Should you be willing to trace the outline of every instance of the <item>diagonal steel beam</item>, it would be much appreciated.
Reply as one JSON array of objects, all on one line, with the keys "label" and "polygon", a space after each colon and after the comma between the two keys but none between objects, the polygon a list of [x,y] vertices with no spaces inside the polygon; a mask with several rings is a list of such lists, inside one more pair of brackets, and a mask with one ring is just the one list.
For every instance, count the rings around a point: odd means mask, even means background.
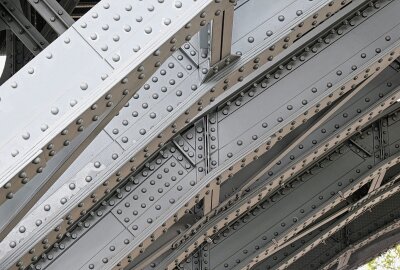
[{"label": "diagonal steel beam", "polygon": [[[155,26],[141,26],[129,39],[138,40],[137,36],[141,36],[144,43],[135,46],[133,55],[127,44],[131,43],[128,39],[121,43],[122,48],[119,54],[115,54],[116,47],[102,47],[93,45],[107,38],[106,34],[99,36],[90,35],[91,28],[95,28],[94,19],[88,15],[83,17],[78,25],[70,29],[61,37],[51,45],[49,49],[31,62],[30,67],[26,67],[2,86],[1,90],[18,89],[10,95],[2,100],[10,102],[17,99],[24,103],[34,102],[37,107],[40,103],[39,96],[46,96],[54,104],[40,107],[33,113],[35,120],[21,112],[15,112],[16,108],[8,107],[7,112],[16,121],[15,126],[10,128],[16,133],[2,134],[2,142],[8,142],[1,145],[0,180],[2,187],[0,201],[3,202],[33,177],[42,171],[47,161],[68,145],[71,140],[88,128],[95,126],[91,134],[87,134],[84,142],[80,145],[80,149],[84,148],[91,140],[129,100],[145,81],[177,47],[192,36],[205,23],[213,18],[216,9],[221,9],[232,3],[208,0],[185,5],[178,3],[169,6],[170,10],[158,8],[158,12],[166,12],[175,17],[168,17],[161,25],[155,22]],[[32,67],[49,60],[66,71],[70,66],[73,79],[63,77],[68,81],[60,91],[54,91],[56,85],[48,84],[46,88],[41,86],[42,77],[57,71],[52,68],[44,68],[37,73]],[[81,79],[88,71],[82,73],[76,69],[73,60],[96,63],[96,70],[89,71],[98,73],[99,77],[83,81]],[[39,92],[32,97],[22,90],[27,87],[36,87]],[[109,15],[107,4],[99,3],[99,14]],[[85,59],[75,53],[74,49],[82,51],[86,50]],[[32,77],[30,85],[22,83],[26,76]],[[147,16],[158,16],[150,9]],[[57,48],[64,51],[54,58],[53,54],[58,53]],[[124,21],[111,19],[118,25]],[[69,54],[63,47],[70,48]],[[131,32],[127,27],[124,32]],[[93,26],[87,28],[88,23]],[[75,88],[76,92],[70,91]],[[121,5],[114,8],[121,8]]]},{"label": "diagonal steel beam", "polygon": [[377,190],[382,192],[375,192],[376,196],[368,196],[366,199],[364,198],[359,202],[353,205],[352,210],[347,214],[342,217],[334,223],[317,235],[302,248],[296,252],[288,256],[287,261],[283,262],[272,268],[273,269],[285,269],[300,258],[301,258],[300,254],[304,255],[305,254],[310,251],[343,227],[367,211],[371,208],[380,203],[389,197],[397,193],[400,189],[400,185],[398,184],[393,185],[393,181],[388,183]]},{"label": "diagonal steel beam", "polygon": [[332,269],[337,263],[337,269],[343,270],[348,265],[342,264],[343,267],[339,268],[342,258],[346,258],[347,262],[349,261],[351,254],[353,254],[358,250],[364,247],[372,242],[377,239],[387,234],[397,230],[400,228],[400,220],[394,220],[393,222],[385,226],[374,232],[370,235],[361,239],[347,248],[338,255],[333,258],[331,262],[324,264],[320,269],[327,270]]},{"label": "diagonal steel beam", "polygon": [[214,184],[214,187],[210,188],[213,190],[215,186]]},{"label": "diagonal steel beam", "polygon": [[[199,103],[202,105],[197,105],[193,107],[198,107],[197,110],[190,110],[188,106],[182,107],[177,111],[179,112],[175,111],[171,114],[176,115],[178,112],[180,117],[174,116],[168,118],[170,119],[167,123],[166,121],[164,126],[159,129],[164,131],[164,140],[163,140],[160,137],[156,142],[152,141],[151,144],[156,143],[158,144],[163,141],[168,139],[168,136],[172,136],[169,131],[166,130],[169,123],[175,121],[176,125],[171,129],[175,132],[176,129],[180,129],[187,125],[189,119],[197,114],[198,110],[202,110],[203,107],[214,100],[212,97],[208,102],[207,99],[203,102],[202,98],[209,94],[209,86],[204,86],[201,90],[197,91],[195,97],[189,104]],[[228,72],[233,72],[233,73],[220,74],[217,77],[218,81],[216,90],[212,88],[211,94],[217,96],[225,90],[230,87],[229,80],[226,76],[228,74],[231,76],[236,76],[239,72],[246,77],[250,72],[250,67],[243,70],[243,63],[247,63],[248,66],[252,66],[250,64],[256,57],[252,56],[253,51],[252,53],[249,53],[250,58],[241,63],[239,63],[232,69]],[[291,41],[283,41],[284,37],[289,33],[291,35],[298,35],[299,31],[313,29],[320,21],[319,19],[315,21],[316,23],[309,24],[306,28],[299,29],[295,31],[292,31],[292,25],[290,25],[285,28],[283,33],[278,36],[272,42],[266,42],[270,47],[272,43],[273,44],[279,44],[281,43],[289,45],[291,44]],[[341,4],[330,6],[325,4],[324,0],[320,4],[314,7],[308,12],[293,22],[296,24],[301,21],[305,21],[310,20],[309,14],[312,14],[313,11],[321,8],[323,10],[327,9],[334,10],[339,8],[343,5],[348,4],[344,2]],[[18,186],[12,187],[5,193],[10,195],[11,197],[13,192],[21,186],[17,185]],[[283,49],[273,50],[271,57],[280,53]],[[34,166],[30,165],[33,175],[36,173],[34,169],[40,168],[40,166]],[[154,146],[151,147],[147,146],[151,153]],[[45,159],[42,158],[39,160],[44,161],[52,156],[50,156]],[[241,81],[243,76],[238,77],[239,82]],[[110,117],[108,117],[104,122],[110,121]],[[75,134],[70,133],[71,140]],[[199,92],[203,95],[201,99],[199,96]],[[49,152],[48,150],[43,149],[41,150],[45,152]],[[154,136],[160,135],[158,131]],[[57,150],[61,150],[56,148],[49,151]],[[263,61],[268,62],[268,59],[264,59]],[[262,49],[258,48],[258,49],[254,51],[259,51]],[[149,154],[149,150],[147,150],[147,157]],[[61,148],[64,146],[61,145],[57,148]],[[321,18],[322,22],[326,18]],[[123,102],[119,102],[119,104],[123,104]],[[84,147],[84,143],[83,143],[81,147]],[[18,177],[14,177],[14,179],[18,179]],[[235,79],[233,84],[236,84]],[[289,47],[285,45],[284,48]],[[222,80],[224,83],[220,84]],[[96,124],[100,127],[102,125]],[[113,113],[108,113],[109,115]],[[147,147],[142,147],[145,149]],[[190,112],[187,114],[185,113]]]},{"label": "diagonal steel beam", "polygon": [[75,22],[63,8],[56,0],[27,0],[32,6],[45,20],[53,29],[59,36],[68,29]]},{"label": "diagonal steel beam", "polygon": [[[269,181],[259,186],[244,197],[237,196],[233,196],[223,203],[215,210],[214,215],[208,215],[193,226],[193,229],[175,241],[175,243],[183,242],[185,244],[174,252],[160,267],[167,267],[166,262],[171,262],[170,267],[174,267],[176,263],[181,261],[186,257],[207,237],[209,237],[217,231],[222,230],[226,224],[233,222],[236,218],[256,205],[261,199],[270,194],[277,188],[284,185],[289,179],[295,176],[309,164],[322,155],[330,151],[351,135],[360,130],[361,126],[365,125],[373,121],[369,116],[374,115],[378,112],[394,103],[399,93],[400,88],[397,88],[393,93],[364,112],[363,114],[356,118],[336,132],[332,134],[326,139],[320,142],[320,147],[316,149],[312,148],[310,152],[300,157],[297,163],[290,164]],[[295,170],[292,168],[298,168]]]},{"label": "diagonal steel beam", "polygon": [[303,141],[312,133],[328,120],[332,116],[344,106],[361,90],[377,76],[374,74],[369,77],[362,82],[354,89],[338,100],[321,115],[315,119],[311,119],[308,123],[310,127],[300,134],[285,147],[283,151],[279,151],[279,154],[273,158],[273,160],[269,161],[266,167],[260,171],[256,171],[254,175],[250,177],[251,180],[247,182],[242,188],[242,192],[246,190],[270,170],[277,162],[283,158]]},{"label": "diagonal steel beam", "polygon": [[47,41],[25,16],[19,7],[12,1],[2,1],[0,4],[0,18],[11,30],[31,52],[35,55],[41,52],[44,48],[48,46],[48,42]]},{"label": "diagonal steel beam", "polygon": [[[337,8],[337,6],[333,6],[330,8]],[[321,7],[324,7],[326,6],[323,6],[321,3]],[[129,156],[129,153],[126,155]],[[266,44],[270,44],[272,43],[268,43]],[[307,17],[308,16],[304,17],[307,18]],[[148,154],[145,155],[148,156]],[[132,156],[131,154],[130,157]],[[314,23],[313,25],[315,25]],[[130,166],[132,166],[131,164]],[[310,12],[311,14],[311,11]],[[307,14],[306,13],[306,15],[307,15]],[[247,61],[247,60],[246,59],[246,61]],[[204,90],[205,90],[205,89],[204,88]],[[139,162],[140,162],[140,161],[139,160]],[[89,193],[89,192],[88,191],[88,193]]]},{"label": "diagonal steel beam", "polygon": [[[370,108],[372,109],[371,114],[369,110],[364,111],[364,118],[368,118],[368,120],[371,120],[370,116],[375,114],[372,112],[377,112],[384,108],[393,104],[396,99],[397,92],[398,94],[398,88],[397,90],[393,92],[393,94],[388,96],[386,100],[385,100],[380,104],[381,103],[376,104],[374,108]],[[352,128],[354,127],[344,126],[343,127],[343,133],[339,134],[339,135],[334,133],[331,137],[332,139],[336,140],[335,136],[339,136],[337,137],[343,139],[347,137],[352,133],[350,133],[346,132],[354,129]],[[223,206],[215,211],[222,217],[220,219],[222,224],[223,223],[229,222],[231,217],[228,217],[228,212],[225,216],[223,209],[226,204],[223,204]],[[243,201],[246,206],[249,207],[255,202],[256,202],[260,199],[256,197],[263,191],[260,188],[259,193],[253,193],[255,194],[253,199],[249,199],[249,197],[246,197]],[[215,228],[221,229],[221,227],[215,223],[212,223],[208,225],[204,225],[208,228],[214,228],[211,230],[215,231]],[[320,142],[321,145],[332,145],[332,143],[327,140]],[[358,121],[363,118],[361,115],[360,118],[355,118],[353,124],[357,126],[359,122]],[[294,167],[298,166],[295,164],[293,164],[288,167],[288,171],[291,172],[292,170],[292,166]],[[348,105],[353,108],[359,106],[354,104],[352,105]],[[321,153],[317,148],[316,152],[311,154]],[[184,238],[188,237],[189,238],[190,236],[185,234]],[[279,180],[280,175],[278,175],[276,180]],[[356,133],[359,128],[355,128]],[[203,228],[203,233],[207,230]],[[333,126],[333,124],[329,124],[331,125],[326,125],[329,126]],[[266,185],[265,189],[270,186]],[[312,152],[316,151],[312,148]],[[187,249],[187,246],[183,248],[183,249]],[[279,184],[284,185],[284,182]],[[232,203],[230,199],[229,204]],[[387,83],[383,83],[384,86]],[[290,174],[293,175],[294,172]],[[339,125],[342,126],[342,123]],[[239,208],[235,208],[233,209],[238,209]],[[202,233],[198,234],[202,235]],[[323,150],[326,151],[327,149]],[[251,201],[251,205],[250,202],[249,201]],[[202,227],[204,227],[203,224]],[[192,240],[195,241],[197,240]]]}]

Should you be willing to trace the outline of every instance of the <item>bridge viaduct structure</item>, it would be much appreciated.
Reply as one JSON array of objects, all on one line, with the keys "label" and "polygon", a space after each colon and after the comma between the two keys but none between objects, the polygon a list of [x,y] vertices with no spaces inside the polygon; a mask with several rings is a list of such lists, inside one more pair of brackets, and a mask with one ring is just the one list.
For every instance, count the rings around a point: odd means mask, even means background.
[{"label": "bridge viaduct structure", "polygon": [[7,58],[0,81],[0,269],[59,270],[130,270],[219,270],[316,269],[335,270],[354,269],[400,242],[400,16],[400,0],[30,0],[0,0],[0,54]]}]

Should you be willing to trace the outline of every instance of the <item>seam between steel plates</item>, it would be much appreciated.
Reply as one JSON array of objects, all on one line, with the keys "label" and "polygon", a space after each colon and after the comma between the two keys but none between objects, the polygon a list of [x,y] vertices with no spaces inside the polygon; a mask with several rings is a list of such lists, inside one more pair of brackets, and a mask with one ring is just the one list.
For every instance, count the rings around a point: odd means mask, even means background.
[{"label": "seam between steel plates", "polygon": [[[73,25],[69,28],[71,29],[81,38],[84,43],[88,45],[96,54],[98,57],[102,59],[104,63],[114,71],[116,70],[109,61],[99,53],[94,46],[92,46],[82,33],[76,29],[74,25]],[[115,82],[110,82],[110,83],[107,88],[111,89],[113,87],[114,83]],[[141,55],[145,54],[142,51]],[[82,106],[83,108],[86,106]],[[141,63],[143,63],[142,60]],[[123,73],[122,70],[121,73]]]}]

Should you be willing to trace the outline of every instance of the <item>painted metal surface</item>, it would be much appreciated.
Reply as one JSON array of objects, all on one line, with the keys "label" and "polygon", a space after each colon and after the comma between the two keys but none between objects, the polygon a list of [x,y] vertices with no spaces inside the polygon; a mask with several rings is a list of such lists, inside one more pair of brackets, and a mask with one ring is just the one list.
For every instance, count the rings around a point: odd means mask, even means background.
[{"label": "painted metal surface", "polygon": [[[184,1],[170,0],[78,1],[30,0],[22,3],[5,1],[1,3],[3,25],[7,30],[6,51],[9,65],[2,77],[3,84],[0,88],[0,125],[8,130],[0,133],[0,269],[287,269],[346,269],[366,260],[353,256],[359,250],[371,250],[373,246],[385,248],[381,239],[397,231],[396,213],[390,212],[398,195],[399,121],[400,78],[397,58],[400,54],[400,27],[397,19],[400,3],[394,0],[354,1],[300,0],[265,1],[261,0],[202,0]],[[386,217],[387,223],[375,225],[378,213]],[[363,231],[361,227],[369,221],[372,227]],[[324,260],[315,259],[328,252]]]}]

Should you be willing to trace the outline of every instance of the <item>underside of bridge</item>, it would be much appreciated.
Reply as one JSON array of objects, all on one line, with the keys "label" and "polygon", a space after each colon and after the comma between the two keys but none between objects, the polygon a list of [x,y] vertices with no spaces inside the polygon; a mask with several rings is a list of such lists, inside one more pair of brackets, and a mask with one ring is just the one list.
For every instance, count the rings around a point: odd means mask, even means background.
[{"label": "underside of bridge", "polygon": [[0,54],[7,58],[0,81],[0,269],[58,270],[123,269],[169,270],[316,269],[334,270],[355,269],[400,242],[400,60],[400,0],[43,0],[0,0]]}]

